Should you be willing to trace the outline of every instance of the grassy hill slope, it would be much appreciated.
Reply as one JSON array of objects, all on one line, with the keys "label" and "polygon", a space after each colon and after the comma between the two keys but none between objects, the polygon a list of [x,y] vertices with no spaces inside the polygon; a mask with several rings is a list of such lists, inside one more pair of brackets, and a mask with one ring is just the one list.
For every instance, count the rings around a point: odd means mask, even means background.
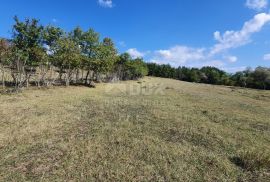
[{"label": "grassy hill slope", "polygon": [[133,81],[111,84],[99,84],[96,89],[82,87],[57,88],[42,90],[28,90],[16,95],[0,95],[0,181],[13,180],[11,181],[32,180],[50,181],[55,180],[70,180],[131,181],[143,181],[147,180],[160,181],[171,181],[175,180],[192,181],[267,181],[270,177],[270,91],[264,91],[187,83],[174,80],[147,77],[139,82]]}]

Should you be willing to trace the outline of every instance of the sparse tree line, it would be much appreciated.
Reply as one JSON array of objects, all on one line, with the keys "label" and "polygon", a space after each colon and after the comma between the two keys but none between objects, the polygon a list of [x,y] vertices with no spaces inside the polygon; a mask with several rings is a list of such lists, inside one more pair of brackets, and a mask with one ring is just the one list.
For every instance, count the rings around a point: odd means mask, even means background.
[{"label": "sparse tree line", "polygon": [[200,83],[212,84],[217,85],[238,86],[242,87],[259,89],[270,90],[270,68],[262,67],[258,67],[254,70],[248,68],[244,71],[241,71],[234,74],[229,74],[217,68],[213,67],[204,67],[200,69],[196,68],[181,67],[175,68],[168,65],[160,65],[153,63],[149,63],[147,64],[149,71],[149,76],[154,76],[158,77],[171,78],[184,81]]},{"label": "sparse tree line", "polygon": [[83,84],[89,86],[94,86],[94,82],[137,79],[147,75],[148,71],[147,66],[142,59],[133,59],[126,53],[119,55],[111,38],[106,38],[100,40],[100,35],[92,29],[85,31],[78,27],[68,33],[57,27],[49,25],[43,27],[37,19],[26,19],[22,22],[16,16],[12,32],[12,39],[0,38],[0,72],[1,78],[0,82],[3,88],[10,87],[15,88],[15,90],[25,87],[34,86],[42,87],[56,85]]}]

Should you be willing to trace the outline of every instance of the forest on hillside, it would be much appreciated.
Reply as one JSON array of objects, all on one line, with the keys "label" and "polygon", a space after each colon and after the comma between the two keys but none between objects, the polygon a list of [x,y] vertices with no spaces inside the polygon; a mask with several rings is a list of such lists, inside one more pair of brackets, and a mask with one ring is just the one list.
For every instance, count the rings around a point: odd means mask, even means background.
[{"label": "forest on hillside", "polygon": [[149,63],[147,64],[149,71],[149,75],[159,77],[170,78],[189,82],[202,83],[218,85],[235,86],[250,88],[269,90],[270,88],[270,68],[264,67],[258,67],[254,70],[247,68],[246,70],[237,72],[233,74],[226,73],[226,72],[215,67],[206,66],[201,68],[202,69],[196,68],[181,67],[175,68],[168,65],[160,65],[153,63]]}]

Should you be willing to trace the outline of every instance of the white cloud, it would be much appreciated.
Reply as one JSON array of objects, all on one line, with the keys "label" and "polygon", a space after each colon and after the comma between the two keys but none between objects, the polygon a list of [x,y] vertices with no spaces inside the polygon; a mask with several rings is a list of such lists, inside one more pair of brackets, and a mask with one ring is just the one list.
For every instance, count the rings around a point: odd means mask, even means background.
[{"label": "white cloud", "polygon": [[204,56],[205,49],[201,48],[201,49],[192,48],[185,46],[180,46],[178,45],[166,50],[161,50],[155,51],[153,58],[152,57],[151,62],[155,62],[165,64],[170,64],[174,66],[176,66],[187,63],[191,61],[197,61],[205,59],[205,54]]},{"label": "white cloud", "polygon": [[121,41],[117,43],[122,47],[126,47],[126,43],[124,41]]},{"label": "white cloud", "polygon": [[[214,37],[217,42],[214,46],[206,48],[198,48],[190,47],[183,45],[176,45],[170,48],[166,49],[158,50],[151,52],[141,52],[134,48],[130,49],[127,51],[133,58],[140,57],[144,57],[144,59],[147,54],[147,61],[159,64],[169,64],[174,67],[183,66],[195,67],[212,66],[217,67],[226,71],[230,72],[234,72],[242,70],[246,68],[245,66],[239,67],[230,67],[228,63],[234,63],[238,61],[238,57],[234,56],[226,56],[228,50],[242,46],[243,46],[251,42],[251,36],[255,33],[259,32],[270,20],[270,14],[265,13],[261,13],[256,15],[250,20],[245,22],[241,30],[237,31],[226,31],[223,35],[218,31],[214,33]],[[264,60],[270,60],[270,53],[264,56]]]},{"label": "white cloud", "polygon": [[241,66],[239,67],[221,67],[221,69],[229,73],[236,73],[237,72],[246,70],[248,68],[245,66]]},{"label": "white cloud", "polygon": [[[254,33],[258,32],[262,29],[264,25],[270,21],[270,14],[261,13],[256,15],[249,21],[245,22],[241,30],[237,31],[226,31],[223,35],[218,31],[214,33],[214,38],[219,42],[212,47],[208,48],[195,48],[184,46],[177,45],[168,49],[154,51],[154,54],[148,59],[152,62],[155,62],[161,64],[170,64],[173,66],[186,65],[199,67],[203,65],[204,66],[213,66],[222,67],[225,62],[235,63],[238,59],[236,56],[225,56],[219,55],[222,53],[230,49],[235,48],[246,45],[251,42],[251,37]],[[221,60],[216,58],[221,56]]]},{"label": "white cloud", "polygon": [[108,8],[112,8],[113,7],[113,3],[112,0],[98,0],[98,4],[103,7]]},{"label": "white cloud", "polygon": [[59,21],[55,18],[53,18],[52,21],[53,23],[57,23]]},{"label": "white cloud", "polygon": [[145,56],[147,54],[145,52],[141,52],[139,51],[135,48],[130,48],[132,49],[128,49],[126,52],[134,59],[137,58],[141,58]]},{"label": "white cloud", "polygon": [[247,0],[246,2],[246,6],[251,9],[259,11],[267,7],[268,3],[268,0]]},{"label": "white cloud", "polygon": [[218,42],[212,49],[210,52],[210,55],[214,55],[232,48],[236,48],[245,45],[251,41],[250,39],[251,35],[255,33],[260,31],[264,25],[270,21],[270,14],[262,13],[255,15],[254,18],[246,22],[240,31],[226,31],[222,36],[220,32],[218,32],[218,31],[214,33],[214,37]]},{"label": "white cloud", "polygon": [[233,63],[237,62],[238,58],[235,56],[228,56],[224,58],[228,61],[228,62]]},{"label": "white cloud", "polygon": [[198,62],[193,62],[189,64],[186,65],[190,67],[195,67],[200,68],[206,66],[208,66],[220,68],[226,65],[225,64],[222,60],[209,60],[205,59],[205,60]]},{"label": "white cloud", "polygon": [[266,54],[263,56],[263,60],[268,61],[270,61],[270,54]]}]

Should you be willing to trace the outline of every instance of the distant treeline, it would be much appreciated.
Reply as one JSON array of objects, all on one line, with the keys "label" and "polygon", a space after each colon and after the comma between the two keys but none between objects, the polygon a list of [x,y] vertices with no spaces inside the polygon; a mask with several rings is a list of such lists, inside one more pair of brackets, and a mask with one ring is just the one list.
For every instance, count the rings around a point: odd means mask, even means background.
[{"label": "distant treeline", "polygon": [[217,68],[213,67],[204,67],[200,69],[196,68],[180,67],[174,68],[169,65],[160,65],[153,63],[148,63],[149,76],[153,76],[166,78],[170,78],[185,81],[191,82],[211,84],[218,85],[237,86],[251,88],[262,89],[266,89],[270,90],[270,68],[262,67],[258,67],[254,70],[250,69],[246,69],[245,71],[241,71],[234,74],[229,74]]},{"label": "distant treeline", "polygon": [[91,86],[94,81],[105,81],[122,80],[137,79],[147,75],[148,71],[146,64],[142,59],[133,59],[127,54],[118,55],[117,50],[111,38],[105,38],[101,40],[99,34],[92,29],[85,31],[78,27],[70,32],[65,32],[60,28],[49,25],[45,26],[41,25],[39,21],[35,19],[26,19],[22,21],[15,17],[15,23],[12,30],[12,39],[8,40],[3,38],[0,39],[0,83],[4,87],[9,86],[17,89],[31,85],[40,87],[44,86],[57,85],[83,84]]}]

